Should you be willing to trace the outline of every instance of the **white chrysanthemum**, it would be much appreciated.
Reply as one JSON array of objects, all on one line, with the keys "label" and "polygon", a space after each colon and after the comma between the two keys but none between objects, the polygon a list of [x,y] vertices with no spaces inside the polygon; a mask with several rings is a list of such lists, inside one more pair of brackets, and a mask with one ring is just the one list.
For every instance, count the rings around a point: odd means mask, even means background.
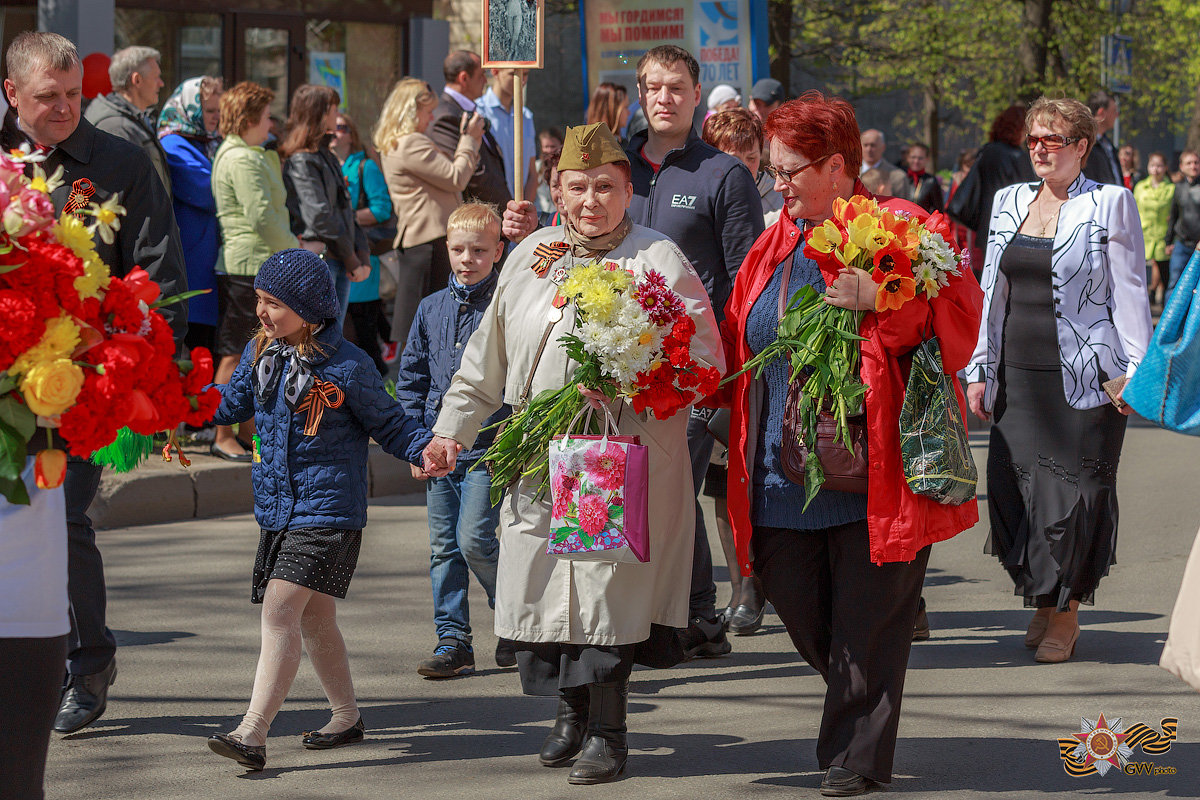
[{"label": "white chrysanthemum", "polygon": [[958,275],[960,271],[958,259],[950,246],[943,237],[924,228],[920,228],[918,236],[919,240],[917,263],[913,267],[914,277],[918,284],[929,297],[936,297],[941,288],[947,286],[951,275]]}]

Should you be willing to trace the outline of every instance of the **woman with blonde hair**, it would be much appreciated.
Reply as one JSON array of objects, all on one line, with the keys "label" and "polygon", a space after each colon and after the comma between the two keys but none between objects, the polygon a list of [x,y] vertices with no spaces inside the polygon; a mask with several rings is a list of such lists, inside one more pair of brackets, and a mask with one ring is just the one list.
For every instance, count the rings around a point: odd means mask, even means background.
[{"label": "woman with blonde hair", "polygon": [[391,327],[393,341],[404,342],[421,299],[444,286],[450,275],[450,263],[445,241],[447,219],[462,199],[461,194],[473,174],[478,163],[485,122],[477,112],[469,116],[464,112],[460,126],[460,138],[452,159],[442,153],[427,134],[437,102],[437,97],[426,82],[415,78],[404,78],[393,87],[373,131],[373,143],[379,152],[384,175],[397,218],[397,236],[395,243],[401,266]]}]

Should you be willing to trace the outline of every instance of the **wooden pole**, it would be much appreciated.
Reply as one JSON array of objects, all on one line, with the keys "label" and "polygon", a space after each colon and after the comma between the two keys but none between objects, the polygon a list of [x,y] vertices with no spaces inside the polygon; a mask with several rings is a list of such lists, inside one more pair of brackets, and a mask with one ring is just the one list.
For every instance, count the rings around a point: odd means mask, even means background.
[{"label": "wooden pole", "polygon": [[514,200],[523,201],[524,180],[523,157],[523,83],[521,70],[515,70],[513,78],[514,152]]}]

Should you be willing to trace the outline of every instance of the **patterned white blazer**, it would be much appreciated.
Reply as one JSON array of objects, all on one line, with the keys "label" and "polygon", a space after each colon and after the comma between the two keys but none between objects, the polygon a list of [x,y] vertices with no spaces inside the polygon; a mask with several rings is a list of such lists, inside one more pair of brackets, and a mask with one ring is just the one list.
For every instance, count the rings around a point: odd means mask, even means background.
[{"label": "patterned white blazer", "polygon": [[[1145,278],[1144,243],[1139,214],[1132,193],[1123,187],[1099,184],[1081,175],[1069,186],[1067,202],[1061,207],[1052,256],[1052,290],[1065,397],[1072,408],[1093,409],[1109,401],[1100,384],[1121,374],[1132,375],[1150,340],[1152,328]],[[1015,184],[998,191],[994,202],[982,281],[985,297],[978,342],[966,371],[968,382],[985,381],[984,408],[990,411],[994,405],[1009,289],[1008,281],[998,268],[1005,249],[1026,218],[1041,182]]]}]

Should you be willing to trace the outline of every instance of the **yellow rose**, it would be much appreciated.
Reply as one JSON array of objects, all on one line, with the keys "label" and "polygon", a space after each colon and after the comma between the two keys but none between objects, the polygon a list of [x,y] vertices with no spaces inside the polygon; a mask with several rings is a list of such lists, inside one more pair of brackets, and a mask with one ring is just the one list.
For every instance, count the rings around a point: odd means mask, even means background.
[{"label": "yellow rose", "polygon": [[23,375],[20,389],[29,409],[39,416],[52,417],[62,413],[73,405],[81,389],[84,379],[83,371],[68,359],[59,359],[36,364]]}]

